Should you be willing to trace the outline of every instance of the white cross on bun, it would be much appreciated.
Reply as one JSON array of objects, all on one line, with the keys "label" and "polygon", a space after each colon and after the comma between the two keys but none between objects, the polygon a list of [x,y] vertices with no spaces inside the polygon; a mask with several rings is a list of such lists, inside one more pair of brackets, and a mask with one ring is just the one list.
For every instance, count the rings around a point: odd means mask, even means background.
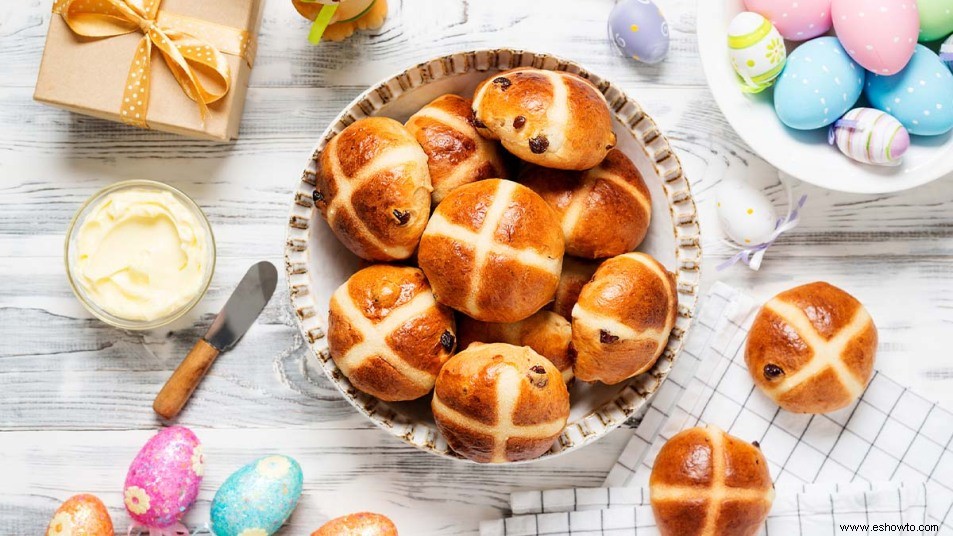
[{"label": "white cross on bun", "polygon": [[606,258],[632,251],[642,242],[647,233],[651,218],[651,195],[638,169],[621,151],[613,149],[598,166],[582,172],[550,169],[532,165],[521,174],[520,182],[540,194],[557,211],[566,240],[566,254],[585,258]]},{"label": "white cross on bun", "polygon": [[677,294],[674,276],[652,257],[643,253],[635,252],[618,256],[603,262],[596,271],[591,281],[584,286],[572,313],[573,346],[576,351],[575,376],[584,381],[600,381],[607,384],[616,384],[648,370],[664,351],[677,314]]},{"label": "white cross on bun", "polygon": [[443,200],[450,191],[459,186],[480,180],[492,178],[509,178],[499,144],[480,135],[472,124],[472,104],[470,100],[453,94],[448,94],[437,98],[410,117],[405,126],[414,136],[429,158],[428,163],[433,188],[432,203],[436,205]]},{"label": "white cross on bun", "polygon": [[479,320],[487,322],[515,322],[527,318],[552,300],[558,283],[564,251],[564,238],[555,213],[537,193],[512,181],[489,179],[462,186],[454,190],[438,205],[423,234],[418,252],[418,262],[431,284],[438,301]]},{"label": "white cross on bun", "polygon": [[782,292],[766,303],[759,312],[753,323],[746,346],[745,361],[756,385],[780,406],[786,410],[799,413],[828,413],[848,406],[861,395],[872,377],[879,333],[870,315],[859,301],[843,290],[824,282],[815,282]]},{"label": "white cross on bun", "polygon": [[412,135],[397,120],[381,117],[371,117],[354,122],[333,138],[321,152],[316,182],[315,205],[341,242],[354,253],[364,259],[382,261],[406,259],[414,253],[430,213],[432,187],[427,162],[427,156]]},{"label": "white cross on bun", "polygon": [[657,526],[662,536],[753,536],[761,529],[773,502],[775,493],[766,460],[758,447],[732,436],[713,426],[687,429],[670,438],[658,453],[650,477],[650,498]]},{"label": "white cross on bun", "polygon": [[374,265],[358,271],[336,290],[331,299],[328,332],[329,351],[334,362],[355,388],[386,401],[412,400],[426,395],[433,388],[437,374],[452,353],[456,341],[453,312],[436,302],[422,271],[416,268],[390,265]]},{"label": "white cross on bun", "polygon": [[432,408],[437,427],[455,452],[471,460],[483,463],[499,463],[537,458],[549,449],[565,427],[569,416],[569,394],[558,368],[528,347],[519,347],[501,343],[491,344],[474,343],[448,361],[438,376],[432,403]]},{"label": "white cross on bun", "polygon": [[570,73],[522,67],[497,74],[482,82],[476,89],[473,100],[473,109],[480,133],[492,139],[499,139],[506,149],[524,161],[555,169],[584,170],[596,166],[616,143],[610,112],[605,97],[588,80]]}]

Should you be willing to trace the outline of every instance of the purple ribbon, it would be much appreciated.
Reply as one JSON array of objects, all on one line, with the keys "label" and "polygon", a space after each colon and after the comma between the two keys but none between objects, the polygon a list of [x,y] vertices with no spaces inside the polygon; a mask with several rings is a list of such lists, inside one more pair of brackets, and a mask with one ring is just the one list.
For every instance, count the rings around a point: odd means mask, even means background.
[{"label": "purple ribbon", "polygon": [[799,212],[803,207],[806,202],[807,196],[803,194],[797,204],[786,218],[779,218],[776,223],[775,230],[768,241],[748,248],[743,249],[729,259],[717,266],[717,271],[722,271],[739,262],[743,263],[754,270],[759,270],[762,258],[766,252],[782,234],[792,229],[798,225],[799,221]]},{"label": "purple ribbon", "polygon": [[860,127],[859,121],[846,119],[839,119],[830,126],[828,132],[828,142],[831,146],[835,144],[836,136],[836,129],[841,128],[846,128],[854,131]]},{"label": "purple ribbon", "polygon": [[953,52],[940,52],[939,57],[942,61],[947,62],[953,62]]}]

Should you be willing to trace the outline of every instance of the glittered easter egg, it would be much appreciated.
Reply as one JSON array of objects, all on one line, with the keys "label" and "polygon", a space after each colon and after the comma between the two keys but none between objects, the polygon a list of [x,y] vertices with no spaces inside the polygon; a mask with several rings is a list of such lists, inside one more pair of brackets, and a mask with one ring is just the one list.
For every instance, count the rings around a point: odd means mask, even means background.
[{"label": "glittered easter egg", "polygon": [[916,45],[920,27],[920,21],[916,1],[886,0],[832,0],[831,10],[833,18],[833,24],[838,38],[852,58],[866,69],[874,73],[890,75],[901,71],[911,59]]},{"label": "glittered easter egg", "polygon": [[224,482],[215,495],[211,507],[211,528],[216,536],[270,536],[276,533],[293,512],[301,495],[303,478],[300,466],[293,458],[281,455],[270,455],[254,461],[236,471]]},{"label": "glittered easter egg", "polygon": [[668,52],[670,43],[669,27],[660,10],[651,0],[621,0],[614,7],[610,13],[608,23],[609,38],[623,54],[636,60],[651,64],[662,61]]},{"label": "glittered easter egg", "polygon": [[834,142],[843,154],[856,161],[867,164],[890,166],[899,165],[903,156],[910,146],[910,138],[908,132],[897,119],[885,112],[869,108],[857,108],[850,111],[832,126],[832,136]]},{"label": "glittered easter egg", "polygon": [[753,12],[743,12],[735,16],[728,27],[728,37],[729,57],[743,90],[752,93],[758,93],[771,86],[782,71],[786,60],[786,49],[780,33],[765,17]]},{"label": "glittered easter egg", "polygon": [[46,536],[114,536],[114,530],[111,518],[104,504],[95,496],[88,494],[80,494],[70,498],[61,505],[55,512],[46,531]]},{"label": "glittered easter egg", "polygon": [[180,519],[195,501],[204,470],[204,458],[202,446],[194,433],[188,428],[181,426],[172,426],[161,430],[144,445],[131,464],[125,482],[123,494],[125,507],[137,526],[149,528],[155,534],[162,534],[161,529],[178,529]]},{"label": "glittered easter egg", "polygon": [[770,240],[777,224],[777,215],[773,205],[764,193],[747,182],[736,180],[728,180],[719,185],[716,192],[716,210],[721,228],[727,237],[740,246],[752,246],[764,243]]},{"label": "glittered easter egg", "polygon": [[929,42],[939,40],[953,34],[953,3],[949,0],[918,0],[917,3],[919,12],[920,24],[920,29],[919,38],[920,42]]},{"label": "glittered easter egg", "polygon": [[776,85],[774,96],[775,111],[782,122],[789,127],[800,130],[809,130],[825,127],[834,122],[855,105],[863,90],[866,72],[851,59],[835,37],[820,37],[804,43],[792,52]]},{"label": "glittered easter egg", "polygon": [[772,22],[784,38],[793,41],[804,41],[825,34],[832,27],[831,10],[831,0],[745,0],[745,6],[747,10],[762,15]]},{"label": "glittered easter egg", "polygon": [[380,514],[365,512],[361,512],[332,519],[310,535],[313,536],[398,536],[397,528],[389,518]]},{"label": "glittered easter egg", "polygon": [[887,112],[896,117],[911,134],[928,136],[943,134],[953,129],[953,74],[944,64],[934,52],[922,45],[917,45],[914,56],[904,70],[893,76],[869,75],[865,93],[867,98],[874,107]]}]

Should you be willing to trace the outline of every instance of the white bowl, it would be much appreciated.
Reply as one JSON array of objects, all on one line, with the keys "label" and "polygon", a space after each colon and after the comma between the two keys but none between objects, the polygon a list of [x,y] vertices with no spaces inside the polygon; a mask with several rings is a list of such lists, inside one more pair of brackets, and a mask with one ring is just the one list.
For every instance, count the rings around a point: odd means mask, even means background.
[{"label": "white bowl", "polygon": [[614,114],[618,148],[626,153],[642,172],[653,196],[653,218],[649,233],[639,250],[650,253],[677,275],[679,307],[677,321],[664,354],[651,371],[616,386],[575,384],[571,389],[571,414],[567,428],[544,458],[576,449],[602,437],[637,411],[664,380],[681,348],[695,309],[699,284],[700,240],[694,202],[687,178],[664,136],[642,109],[615,86],[572,63],[549,55],[510,50],[489,50],[454,54],[422,63],[384,81],[361,94],[333,121],[319,142],[296,187],[289,223],[286,258],[291,300],[303,336],[327,374],[351,404],[381,428],[419,448],[438,455],[456,458],[436,429],[430,409],[430,396],[408,403],[385,403],[352,387],[330,358],[324,337],[330,297],[334,290],[357,270],[358,259],[342,246],[313,206],[312,197],[315,181],[315,158],[330,139],[355,120],[371,115],[387,116],[402,121],[439,95],[454,93],[469,97],[478,83],[496,72],[520,66],[575,72],[591,80],[604,93]]},{"label": "white bowl", "polygon": [[932,137],[912,136],[912,144],[900,167],[883,167],[860,164],[848,158],[827,142],[827,128],[816,131],[799,131],[785,127],[775,114],[772,89],[757,95],[748,95],[741,92],[728,56],[727,28],[734,16],[745,10],[743,0],[703,0],[698,2],[697,27],[699,50],[708,84],[720,109],[741,138],[764,159],[787,175],[827,189],[857,193],[884,193],[909,189],[938,179],[953,172],[953,134]]}]

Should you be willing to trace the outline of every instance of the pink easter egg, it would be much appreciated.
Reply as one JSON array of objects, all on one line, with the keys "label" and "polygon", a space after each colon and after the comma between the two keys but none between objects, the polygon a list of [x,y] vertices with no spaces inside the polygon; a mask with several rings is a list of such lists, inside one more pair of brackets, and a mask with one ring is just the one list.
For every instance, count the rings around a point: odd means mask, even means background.
[{"label": "pink easter egg", "polygon": [[745,0],[746,10],[758,13],[771,21],[785,39],[796,41],[804,41],[824,34],[829,31],[832,25],[831,12],[831,0]]},{"label": "pink easter egg", "polygon": [[893,75],[903,70],[913,56],[917,43],[920,26],[920,21],[916,0],[833,0],[831,8],[833,23],[837,36],[851,57],[867,70],[880,75]]},{"label": "pink easter egg", "polygon": [[126,478],[123,495],[125,507],[137,526],[148,529],[153,536],[174,534],[183,529],[179,521],[196,499],[204,470],[204,454],[199,440],[191,430],[182,426],[173,426],[161,430],[144,445],[131,464]]}]

